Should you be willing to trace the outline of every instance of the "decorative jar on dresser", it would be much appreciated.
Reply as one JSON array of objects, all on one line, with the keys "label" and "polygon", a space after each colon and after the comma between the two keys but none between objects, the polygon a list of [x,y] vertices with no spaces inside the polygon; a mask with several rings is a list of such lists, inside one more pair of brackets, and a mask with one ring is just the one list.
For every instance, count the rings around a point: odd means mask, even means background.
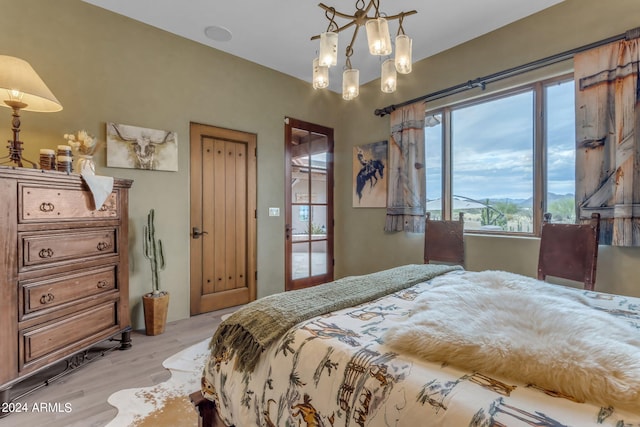
[{"label": "decorative jar on dresser", "polygon": [[0,402],[11,401],[10,391],[16,384],[66,359],[68,370],[83,363],[89,349],[99,343],[109,340],[120,341],[119,349],[131,347],[128,281],[128,190],[132,184],[132,180],[114,179],[113,191],[99,210],[95,209],[92,194],[79,174],[0,166]]}]

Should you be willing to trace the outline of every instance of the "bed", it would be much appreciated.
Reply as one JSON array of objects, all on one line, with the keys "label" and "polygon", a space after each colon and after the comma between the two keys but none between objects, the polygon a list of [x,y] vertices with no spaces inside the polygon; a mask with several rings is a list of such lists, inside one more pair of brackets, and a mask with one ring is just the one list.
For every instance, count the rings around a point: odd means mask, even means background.
[{"label": "bed", "polygon": [[408,265],[364,276],[350,277],[308,289],[274,295],[247,305],[222,322],[212,339],[212,352],[203,370],[202,388],[191,396],[205,426],[259,426],[593,426],[640,427],[640,299],[548,284],[534,279],[506,272],[468,272],[457,266]]}]

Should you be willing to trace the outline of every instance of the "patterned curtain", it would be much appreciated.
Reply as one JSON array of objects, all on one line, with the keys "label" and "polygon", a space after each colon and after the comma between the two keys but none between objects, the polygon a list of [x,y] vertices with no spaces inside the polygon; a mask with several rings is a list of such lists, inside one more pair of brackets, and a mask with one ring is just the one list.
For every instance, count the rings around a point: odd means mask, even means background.
[{"label": "patterned curtain", "polygon": [[424,232],[425,220],[425,189],[426,185],[424,163],[425,159],[424,128],[425,110],[424,103],[420,102],[400,108],[391,113],[391,135],[389,145],[389,167],[386,223],[384,231]]},{"label": "patterned curtain", "polygon": [[640,57],[640,44],[637,38],[613,43],[576,55],[574,59],[576,86],[576,204],[581,222],[587,222],[593,211],[601,214],[601,228],[600,243],[621,246],[640,246],[640,92],[638,68]]}]

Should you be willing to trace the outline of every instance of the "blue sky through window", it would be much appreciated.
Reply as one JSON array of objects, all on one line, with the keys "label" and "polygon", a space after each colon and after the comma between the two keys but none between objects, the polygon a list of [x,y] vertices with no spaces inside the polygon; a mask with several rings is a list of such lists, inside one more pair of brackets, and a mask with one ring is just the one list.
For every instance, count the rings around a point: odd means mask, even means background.
[{"label": "blue sky through window", "polygon": [[[528,91],[503,98],[452,110],[452,122],[453,194],[479,200],[494,199],[529,199],[533,192],[533,120],[534,92]],[[548,191],[557,194],[573,194],[575,183],[575,136],[573,81],[547,86],[547,168]],[[427,180],[427,199],[432,200],[441,197],[442,181],[442,124],[425,128]],[[441,121],[441,115],[437,114],[437,118]]]},{"label": "blue sky through window", "polygon": [[[466,211],[465,229],[487,229],[518,232],[531,232],[533,228],[534,208],[552,212],[558,222],[573,222],[575,218],[574,206],[575,178],[575,125],[574,82],[570,80],[547,82],[541,87],[531,87],[502,96],[450,108],[426,116],[425,130],[427,210],[438,216],[442,206],[443,176],[450,173],[453,215],[457,209]],[[538,200],[534,190],[536,175],[544,172],[535,161],[534,156],[538,142],[542,144],[541,149],[546,151],[546,175],[540,178],[548,185],[546,194],[539,194],[545,200]],[[539,141],[535,140],[536,95],[543,96],[544,104],[539,112],[544,118],[544,132]],[[451,147],[451,168],[443,164],[442,150],[449,143]],[[450,141],[443,142],[443,124],[450,127]]]},{"label": "blue sky through window", "polygon": [[547,109],[548,113],[546,122],[547,136],[547,192],[558,194],[575,194],[575,98],[573,81],[569,81],[547,87]]},{"label": "blue sky through window", "polygon": [[533,194],[533,92],[529,91],[487,102],[453,110],[452,121],[453,194],[483,201],[487,199],[529,199]]}]

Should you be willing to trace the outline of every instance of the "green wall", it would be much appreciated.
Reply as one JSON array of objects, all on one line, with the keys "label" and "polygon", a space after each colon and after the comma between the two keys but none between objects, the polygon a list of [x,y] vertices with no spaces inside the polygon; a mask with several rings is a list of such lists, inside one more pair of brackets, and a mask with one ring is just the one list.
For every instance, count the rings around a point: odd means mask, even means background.
[{"label": "green wall", "polygon": [[[130,195],[130,279],[132,318],[137,329],[143,326],[140,297],[151,289],[149,263],[142,255],[141,234],[148,210],[155,207],[157,234],[165,244],[167,265],[160,278],[161,287],[171,292],[169,320],[189,317],[189,122],[195,122],[257,134],[258,158],[258,297],[284,290],[284,217],[268,217],[268,206],[282,207],[284,202],[284,117],[289,116],[334,128],[340,140],[340,96],[334,93],[315,91],[305,82],[115,14],[78,0],[3,0],[0,18],[0,53],[28,60],[65,108],[59,113],[23,112],[21,140],[25,142],[25,158],[37,160],[39,148],[53,148],[64,143],[63,134],[83,128],[105,141],[105,122],[114,122],[178,132],[179,172],[147,171],[106,167],[105,148],[101,149],[96,158],[97,173],[135,180]],[[0,134],[10,139],[10,109],[3,107],[0,119]]]},{"label": "green wall", "polygon": [[[64,141],[61,135],[83,128],[105,141],[105,121],[177,131],[179,144],[179,172],[167,172],[106,168],[104,146],[97,156],[97,173],[133,179],[130,201],[130,277],[132,316],[136,328],[143,327],[140,297],[150,289],[149,263],[141,255],[141,231],[149,208],[156,208],[158,234],[167,246],[167,267],[161,274],[161,286],[172,293],[169,321],[189,317],[189,121],[255,133],[258,137],[258,297],[284,290],[284,217],[268,217],[268,207],[284,207],[284,159],[283,120],[286,115],[335,129],[336,153],[336,277],[359,274],[410,262],[422,262],[422,235],[383,232],[384,209],[351,208],[352,146],[387,139],[389,119],[373,116],[374,109],[409,99],[621,33],[639,24],[640,4],[637,0],[567,0],[559,5],[414,65],[414,73],[401,77],[397,94],[380,94],[378,80],[363,87],[359,98],[347,104],[335,93],[314,90],[307,83],[76,0],[5,0],[0,18],[0,53],[20,57],[29,61],[63,105],[63,111],[54,114],[23,112],[21,138],[25,143],[25,158],[37,159],[39,148],[53,148]],[[535,275],[538,239],[467,235],[467,267],[472,270],[491,268]],[[640,287],[632,281],[640,275],[640,249],[600,247],[597,288],[607,291],[640,296]],[[10,109],[3,109],[5,118],[0,117],[0,134],[10,137]]]}]

